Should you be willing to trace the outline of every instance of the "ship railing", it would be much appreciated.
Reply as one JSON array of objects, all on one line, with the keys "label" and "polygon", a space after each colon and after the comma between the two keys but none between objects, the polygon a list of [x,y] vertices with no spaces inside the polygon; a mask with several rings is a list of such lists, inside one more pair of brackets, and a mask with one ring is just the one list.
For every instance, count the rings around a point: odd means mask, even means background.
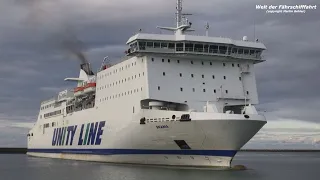
[{"label": "ship railing", "polygon": [[54,96],[51,97],[51,98],[41,101],[41,105],[49,102],[55,101],[57,98]]}]

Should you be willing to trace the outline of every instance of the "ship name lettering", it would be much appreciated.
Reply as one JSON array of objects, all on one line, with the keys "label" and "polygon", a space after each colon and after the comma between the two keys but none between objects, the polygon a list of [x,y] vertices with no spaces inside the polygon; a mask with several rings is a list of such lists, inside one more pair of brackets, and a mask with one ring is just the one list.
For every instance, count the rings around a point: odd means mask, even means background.
[{"label": "ship name lettering", "polygon": [[158,129],[169,128],[168,125],[160,125],[155,127]]}]

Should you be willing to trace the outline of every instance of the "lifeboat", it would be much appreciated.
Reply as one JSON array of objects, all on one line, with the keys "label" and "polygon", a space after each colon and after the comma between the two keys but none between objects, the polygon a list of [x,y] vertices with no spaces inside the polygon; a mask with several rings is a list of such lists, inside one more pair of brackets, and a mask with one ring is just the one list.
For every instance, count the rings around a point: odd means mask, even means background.
[{"label": "lifeboat", "polygon": [[94,92],[96,89],[96,83],[94,82],[90,83],[87,83],[84,87],[83,92],[86,93]]},{"label": "lifeboat", "polygon": [[81,96],[79,95],[83,94],[84,90],[83,92],[84,88],[85,87],[78,87],[74,88],[74,96]]}]

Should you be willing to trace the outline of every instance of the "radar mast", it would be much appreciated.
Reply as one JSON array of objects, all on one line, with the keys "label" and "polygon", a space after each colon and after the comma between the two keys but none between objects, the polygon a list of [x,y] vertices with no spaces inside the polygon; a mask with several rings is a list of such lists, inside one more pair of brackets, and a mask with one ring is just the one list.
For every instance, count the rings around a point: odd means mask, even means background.
[{"label": "radar mast", "polygon": [[176,11],[177,9],[176,16],[176,26],[175,28],[171,27],[156,27],[165,30],[171,31],[175,32],[176,35],[181,35],[185,33],[183,32],[193,31],[195,30],[190,29],[192,24],[186,17],[188,15],[193,15],[191,14],[183,13],[182,10],[182,0],[177,0],[176,5]]}]

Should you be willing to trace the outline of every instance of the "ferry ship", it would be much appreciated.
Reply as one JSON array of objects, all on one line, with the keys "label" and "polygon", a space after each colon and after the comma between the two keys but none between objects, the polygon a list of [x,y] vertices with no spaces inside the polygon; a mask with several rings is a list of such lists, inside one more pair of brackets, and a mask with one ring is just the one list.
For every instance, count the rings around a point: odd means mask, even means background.
[{"label": "ferry ship", "polygon": [[64,79],[78,84],[73,90],[65,90],[59,93],[53,98],[41,102],[40,110],[37,121],[27,136],[28,149],[27,154],[31,156],[100,162],[176,166],[207,167],[231,167],[232,160],[235,155],[267,122],[264,116],[257,111],[255,107],[259,102],[254,71],[254,65],[265,61],[261,53],[266,49],[265,45],[257,40],[249,41],[246,36],[238,40],[220,37],[192,35],[192,24],[187,18],[188,14],[182,13],[182,0],[177,0],[176,7],[176,27],[157,27],[171,32],[167,34],[151,34],[139,32],[128,39],[123,61],[111,65],[106,57],[99,70],[94,73],[89,62],[84,60],[81,64],[79,77]]}]

